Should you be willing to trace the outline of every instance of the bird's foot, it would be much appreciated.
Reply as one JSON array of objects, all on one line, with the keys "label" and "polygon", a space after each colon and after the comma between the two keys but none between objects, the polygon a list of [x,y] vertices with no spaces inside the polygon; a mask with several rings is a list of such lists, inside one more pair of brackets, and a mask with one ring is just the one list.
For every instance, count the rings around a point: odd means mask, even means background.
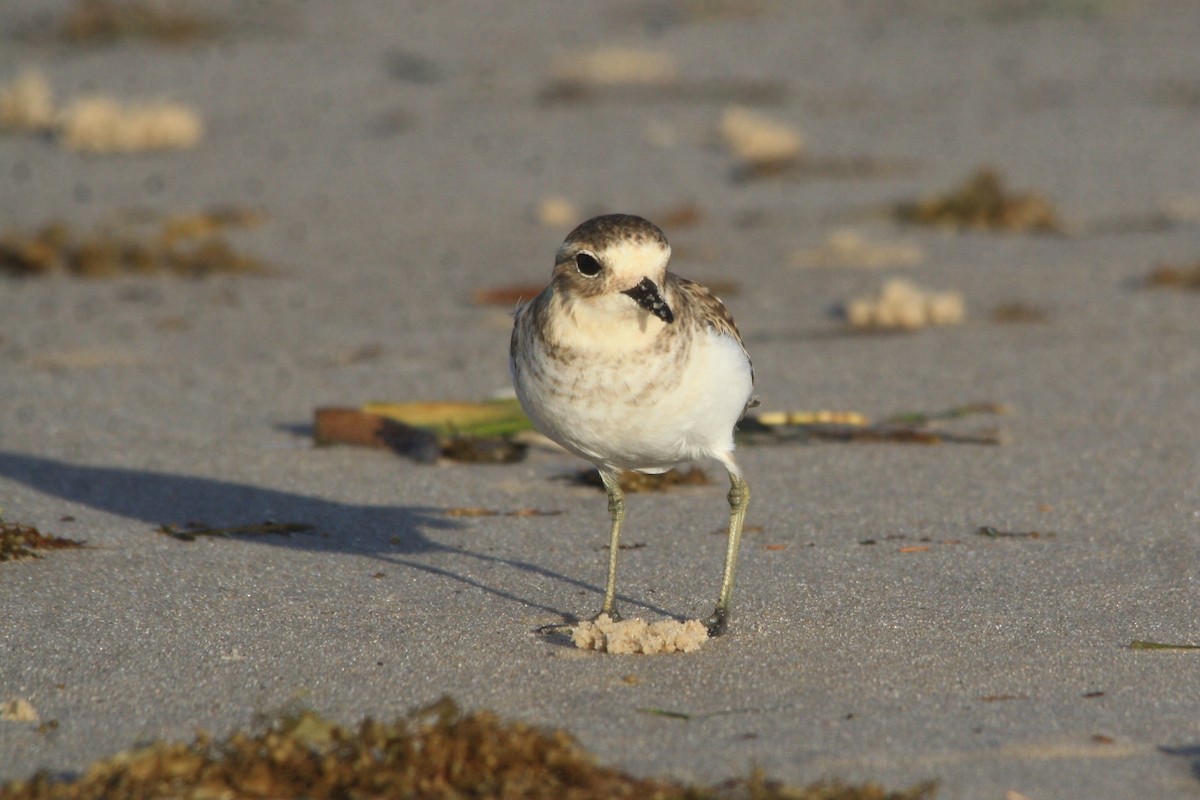
[{"label": "bird's foot", "polygon": [[728,626],[728,616],[726,610],[718,608],[714,612],[704,623],[710,638],[714,638],[725,633]]},{"label": "bird's foot", "polygon": [[599,613],[592,617],[591,621],[596,622],[603,616],[607,616],[612,622],[620,622],[623,618],[619,611],[615,607],[607,609],[602,609]]}]

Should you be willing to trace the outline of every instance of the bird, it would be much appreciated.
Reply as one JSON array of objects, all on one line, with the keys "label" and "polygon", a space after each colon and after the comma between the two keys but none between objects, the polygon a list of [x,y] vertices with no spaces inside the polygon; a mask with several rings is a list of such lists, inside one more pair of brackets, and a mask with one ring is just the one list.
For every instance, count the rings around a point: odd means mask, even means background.
[{"label": "bird", "polygon": [[730,484],[728,537],[721,582],[714,611],[704,622],[710,637],[727,631],[739,547],[750,494],[749,486],[734,458],[734,429],[749,407],[757,405],[753,367],[733,317],[721,300],[704,286],[666,270],[672,249],[661,229],[641,216],[611,213],[586,220],[569,233],[557,251],[549,285],[515,311],[508,362],[517,398],[536,428],[567,451],[594,464],[606,490],[611,524],[605,594],[600,615],[620,620],[616,605],[617,561],[627,502],[618,477],[626,469],[655,475],[685,462],[714,458],[726,468]]}]

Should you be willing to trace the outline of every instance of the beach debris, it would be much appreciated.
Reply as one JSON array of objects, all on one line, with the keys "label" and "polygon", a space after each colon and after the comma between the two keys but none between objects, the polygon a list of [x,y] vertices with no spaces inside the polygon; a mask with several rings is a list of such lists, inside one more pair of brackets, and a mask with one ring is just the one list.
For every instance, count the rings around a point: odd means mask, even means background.
[{"label": "beach debris", "polygon": [[1054,538],[1057,534],[1053,532],[1025,531],[1016,532],[999,530],[991,526],[982,526],[977,529],[976,534],[994,539],[1007,538],[1044,539]]},{"label": "beach debris", "polygon": [[903,279],[887,280],[878,294],[855,298],[845,304],[843,311],[845,318],[853,328],[867,330],[915,330],[929,326],[956,324],[965,319],[965,304],[960,293],[953,291],[940,292],[921,289],[911,282]]},{"label": "beach debris", "polygon": [[1147,287],[1200,291],[1200,259],[1193,264],[1181,266],[1163,264],[1155,267],[1147,277],[1145,283]]},{"label": "beach debris", "polygon": [[557,516],[566,513],[560,510],[545,510],[533,508],[522,508],[504,512],[498,510],[480,507],[456,507],[444,509],[443,514],[450,517],[486,517],[495,516],[524,517],[547,516]]},{"label": "beach debris", "polygon": [[265,520],[265,523],[224,527],[211,527],[201,522],[188,522],[183,525],[163,524],[156,529],[157,533],[182,541],[194,541],[199,537],[209,537],[226,538],[237,535],[289,535],[293,533],[303,533],[315,531],[315,526],[301,523],[277,523]]},{"label": "beach debris", "polygon": [[648,85],[661,86],[673,83],[678,79],[679,73],[673,57],[665,52],[625,47],[601,47],[590,50],[565,53],[554,59],[551,69],[553,79],[557,84],[583,86]]},{"label": "beach debris", "polygon": [[871,243],[865,240],[861,234],[852,229],[839,229],[829,235],[824,245],[816,248],[798,251],[791,258],[792,266],[807,268],[826,268],[849,267],[876,269],[880,268],[914,266],[919,264],[926,258],[923,249],[914,244],[906,242]]},{"label": "beach debris", "polygon": [[796,164],[804,152],[804,139],[798,129],[736,104],[725,110],[718,124],[718,132],[723,142],[737,161],[740,172],[750,174],[768,174],[780,171]]},{"label": "beach debris", "polygon": [[436,463],[440,458],[469,463],[512,463],[525,457],[529,445],[513,439],[513,435],[531,430],[533,426],[514,397],[477,403],[461,401],[437,401],[402,403],[369,403],[359,408],[325,407],[316,409],[313,435],[317,445],[354,444],[388,449],[422,463]]},{"label": "beach debris", "polygon": [[577,204],[562,195],[554,195],[542,199],[538,204],[535,210],[535,217],[540,224],[546,227],[558,229],[571,228],[583,219],[583,213]]},{"label": "beach debris", "polygon": [[884,420],[884,424],[925,425],[935,422],[957,419],[974,415],[1007,415],[1013,411],[1007,404],[984,401],[979,401],[960,405],[931,412],[919,411],[911,411],[901,412],[891,415]]},{"label": "beach debris", "polygon": [[30,70],[21,73],[9,83],[0,86],[0,132],[26,132],[37,133],[49,131],[54,127],[56,114],[51,87],[48,81],[42,73]]},{"label": "beach debris", "polygon": [[1130,649],[1137,650],[1200,650],[1200,644],[1172,643],[1165,643],[1142,640],[1134,640],[1129,644]]},{"label": "beach debris", "polygon": [[873,783],[857,785],[823,783],[800,789],[769,779],[757,769],[748,777],[705,788],[657,778],[640,778],[601,764],[564,729],[543,730],[523,723],[506,721],[489,711],[462,712],[452,700],[445,698],[390,723],[367,718],[347,727],[307,710],[288,713],[260,722],[257,732],[235,731],[221,742],[200,731],[191,743],[157,740],[94,762],[75,775],[43,770],[27,778],[0,784],[2,800],[48,800],[111,797],[168,797],[185,799],[259,797],[324,800],[347,797],[495,797],[502,786],[503,796],[525,800],[641,798],[660,800],[732,800],[749,796],[759,800],[933,800],[934,786],[927,784],[892,793]]},{"label": "beach debris", "polygon": [[25,698],[13,697],[0,704],[0,721],[13,722],[26,722],[35,723],[40,721],[40,716],[32,704]]},{"label": "beach debris", "polygon": [[42,533],[36,527],[19,523],[5,521],[0,516],[0,562],[41,557],[37,551],[83,548],[87,543]]},{"label": "beach debris", "polygon": [[932,444],[951,443],[998,445],[1006,441],[1003,433],[995,428],[963,432],[949,430],[938,424],[976,414],[1006,414],[1010,409],[1002,404],[981,402],[967,404],[934,412],[904,412],[874,423],[862,414],[852,411],[770,411],[749,415],[738,423],[737,438],[739,443],[750,445],[775,444],[801,440],[821,440],[847,442]]},{"label": "beach debris", "polygon": [[724,78],[715,78],[695,81],[682,78],[673,56],[665,52],[627,47],[601,47],[590,50],[573,51],[554,59],[549,80],[539,93],[538,100],[544,105],[608,100],[647,103],[680,102],[708,103],[733,101],[752,104],[779,104],[786,94],[786,87],[781,82]]},{"label": "beach debris", "polygon": [[126,274],[150,274],[163,272],[188,277],[199,277],[214,274],[270,274],[274,269],[260,260],[236,250],[223,235],[229,229],[255,227],[266,218],[260,211],[229,208],[137,220],[129,218],[98,227],[88,233],[77,235],[63,222],[51,221],[29,233],[9,231],[0,236],[0,273],[23,277],[36,277],[62,270],[83,278],[106,278]]},{"label": "beach debris", "polygon": [[[618,481],[622,490],[630,493],[653,492],[664,492],[679,486],[699,486],[711,484],[711,480],[701,468],[693,466],[685,470],[674,468],[662,473],[652,474],[626,470],[620,473]],[[603,489],[604,485],[598,471],[593,468],[586,468],[576,473],[573,477],[574,482]]]},{"label": "beach debris", "polygon": [[430,430],[441,435],[468,435],[481,436],[509,434],[532,429],[532,425],[516,398],[509,397],[478,402],[444,400],[397,403],[387,402],[370,402],[362,407],[362,411],[409,425]]},{"label": "beach debris", "polygon": [[436,433],[408,425],[373,414],[369,414],[358,408],[322,407],[315,410],[313,433],[315,443],[319,446],[346,444],[388,449],[408,457],[420,463],[435,463],[441,455],[441,445]]},{"label": "beach debris", "polygon": [[760,411],[754,417],[758,424],[771,427],[781,426],[826,425],[864,426],[869,424],[867,417],[859,412],[853,411],[817,410],[813,411]]},{"label": "beach debris", "polygon": [[98,154],[190,149],[197,145],[203,134],[203,124],[198,113],[183,104],[162,100],[124,103],[100,94],[89,95],[73,100],[61,109],[56,108],[49,83],[39,71],[25,71],[0,88],[0,131],[52,134],[60,144],[73,151]]},{"label": "beach debris", "polygon": [[994,322],[1005,324],[1040,324],[1048,321],[1049,316],[1045,309],[1019,301],[1013,301],[995,306],[990,313],[990,319]]},{"label": "beach debris", "polygon": [[952,190],[915,201],[900,203],[894,207],[894,216],[900,222],[965,230],[1060,233],[1064,232],[1064,226],[1057,213],[1045,198],[1034,192],[1018,193],[1008,191],[999,173],[989,168],[982,168]]},{"label": "beach debris", "polygon": [[146,39],[167,44],[180,44],[210,37],[220,32],[223,26],[215,20],[159,2],[144,0],[75,0],[66,11],[59,26],[59,36],[66,41],[75,44],[106,44],[125,39]]},{"label": "beach debris", "polygon": [[203,134],[203,125],[197,112],[182,104],[164,101],[140,103],[122,103],[105,96],[95,95],[77,99],[63,111],[59,123],[59,137],[66,147],[75,151],[99,154],[191,149],[196,146]]},{"label": "beach debris", "polygon": [[709,639],[706,625],[698,620],[665,620],[651,623],[639,618],[615,621],[607,614],[602,614],[593,621],[582,621],[573,626],[571,636],[573,642],[578,648],[618,654],[653,654],[679,652],[694,652]]}]

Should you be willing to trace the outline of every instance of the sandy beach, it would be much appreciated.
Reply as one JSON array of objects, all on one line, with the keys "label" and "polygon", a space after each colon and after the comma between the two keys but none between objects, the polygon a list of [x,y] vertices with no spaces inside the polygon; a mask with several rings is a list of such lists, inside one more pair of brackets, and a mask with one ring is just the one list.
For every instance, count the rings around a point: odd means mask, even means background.
[{"label": "sandy beach", "polygon": [[[863,3],[613,0],[597,3],[168,3],[212,23],[179,43],[123,33],[113,41],[67,41],[58,25],[73,3],[38,0],[0,8],[0,85],[29,70],[43,75],[58,108],[90,95],[190,108],[203,124],[194,144],[139,152],[81,152],[51,128],[0,133],[0,235],[30,236],[55,220],[79,240],[117,231],[184,248],[218,239],[254,270],[196,277],[160,271],[84,278],[62,265],[34,276],[0,264],[0,516],[88,546],[0,564],[0,700],[23,698],[45,724],[0,720],[0,782],[47,769],[62,775],[142,741],[226,734],[276,710],[304,706],[341,722],[394,717],[450,694],[462,707],[569,732],[602,762],[641,775],[713,783],[759,768],[799,786],[830,777],[902,788],[934,779],[940,798],[1186,798],[1200,793],[1200,649],[1137,649],[1132,642],[1200,645],[1200,291],[1149,283],[1154,268],[1200,260],[1200,13],[1192,3],[1101,0]],[[511,308],[473,301],[476,290],[544,284],[563,236],[587,215],[636,213],[659,223],[673,244],[672,272],[720,287],[753,360],[762,411],[854,410],[872,421],[987,402],[1005,409],[936,422],[938,443],[750,437],[737,454],[753,490],[729,633],[692,653],[625,657],[578,650],[535,629],[600,610],[608,524],[603,491],[568,480],[584,463],[536,443],[517,464],[419,463],[383,449],[313,445],[314,410],[376,401],[481,400],[507,392]],[[649,619],[705,617],[715,600],[725,543],[725,482],[719,465],[706,465],[713,484],[629,495],[620,589],[622,608]],[[951,192],[984,168],[1054,209],[1055,231],[904,223],[894,208]],[[858,331],[838,311],[895,278],[961,298],[962,321],[907,331]],[[735,148],[720,124],[732,107],[796,135],[794,154],[760,163]],[[159,528],[254,526],[270,520],[310,531],[179,540]],[[953,440],[988,429],[1002,445]]]}]

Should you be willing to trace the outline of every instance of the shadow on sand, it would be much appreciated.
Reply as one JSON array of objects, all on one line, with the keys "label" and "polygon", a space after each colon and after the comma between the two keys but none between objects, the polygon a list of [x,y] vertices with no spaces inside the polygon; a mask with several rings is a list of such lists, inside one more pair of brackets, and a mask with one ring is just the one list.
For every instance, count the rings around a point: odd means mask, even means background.
[{"label": "shadow on sand", "polygon": [[[365,556],[469,585],[502,599],[559,616],[566,622],[578,621],[573,615],[422,560],[428,554],[447,553],[505,566],[556,581],[602,596],[602,588],[526,561],[499,557],[457,546],[448,546],[431,539],[425,531],[460,530],[464,525],[446,517],[438,508],[355,505],[283,491],[215,479],[124,468],[87,466],[37,456],[0,452],[0,477],[24,484],[39,492],[156,526],[199,520],[214,527],[271,521],[308,524],[329,535],[257,536],[258,543],[315,551],[334,551]],[[670,616],[665,610],[625,597],[625,602],[662,616]]]}]

